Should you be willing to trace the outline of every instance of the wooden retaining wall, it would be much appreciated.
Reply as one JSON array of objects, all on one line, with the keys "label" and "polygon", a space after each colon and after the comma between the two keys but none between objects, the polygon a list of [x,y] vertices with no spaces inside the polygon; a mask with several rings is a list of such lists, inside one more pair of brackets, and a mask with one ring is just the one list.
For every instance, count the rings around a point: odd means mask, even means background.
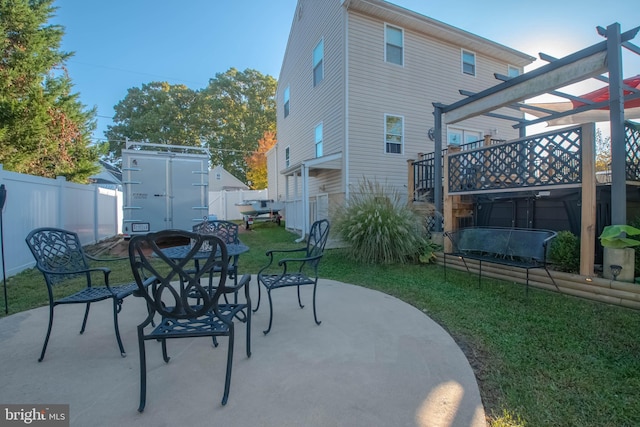
[{"label": "wooden retaining wall", "polygon": [[[591,277],[551,270],[550,272],[556,283],[560,292],[579,297],[640,310],[640,285],[626,282],[614,281],[597,277]],[[493,278],[522,284],[526,284],[526,271],[520,268],[490,263],[485,261],[482,265],[482,278]],[[529,274],[529,285],[535,287],[555,292],[558,291],[544,269],[530,269]],[[452,268],[466,272],[465,264],[455,256],[447,256],[447,268]],[[465,259],[471,273],[477,276],[479,269],[478,261]],[[437,263],[442,266],[444,262],[442,253],[437,253]]]}]

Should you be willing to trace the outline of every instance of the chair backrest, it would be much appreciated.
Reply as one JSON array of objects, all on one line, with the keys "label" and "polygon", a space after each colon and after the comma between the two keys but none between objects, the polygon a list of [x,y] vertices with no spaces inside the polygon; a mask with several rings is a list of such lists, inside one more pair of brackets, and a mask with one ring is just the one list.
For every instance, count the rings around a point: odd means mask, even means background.
[{"label": "chair backrest", "polygon": [[324,219],[323,220],[319,220],[313,223],[310,230],[307,241],[307,252],[306,256],[310,257],[323,254],[327,242],[330,229],[330,224],[328,220]]},{"label": "chair backrest", "polygon": [[221,220],[207,220],[193,226],[192,231],[201,234],[212,234],[217,236],[222,239],[225,244],[238,244],[239,240],[238,236],[239,228],[238,224],[229,221]]},{"label": "chair backrest", "polygon": [[[77,272],[81,270],[87,270],[89,267],[88,262],[77,234],[67,230],[55,228],[39,228],[31,231],[25,239],[28,246],[36,261],[36,266],[43,274],[48,285],[52,285],[82,275],[86,275],[90,281],[90,276],[86,273],[78,274]],[[62,274],[51,274],[47,272],[64,273]]]},{"label": "chair backrest", "polygon": [[[211,310],[218,311],[217,302],[220,296],[234,291],[225,285],[227,277],[228,263],[221,261],[228,258],[226,245],[218,236],[206,235],[180,230],[164,230],[158,232],[134,236],[129,241],[129,255],[132,271],[140,292],[154,311],[165,317],[180,319],[199,317],[204,315]],[[164,251],[166,243],[180,239],[190,239],[193,244],[185,249],[183,257],[179,259],[168,258]],[[218,276],[219,282],[215,285],[209,283],[209,273],[214,268],[221,272]],[[199,257],[200,268],[196,270],[190,267],[196,256]],[[194,297],[199,298],[202,304],[194,305]],[[203,246],[211,249],[203,251]],[[206,253],[206,258],[202,258],[202,253]],[[155,286],[148,286],[151,282]]]}]

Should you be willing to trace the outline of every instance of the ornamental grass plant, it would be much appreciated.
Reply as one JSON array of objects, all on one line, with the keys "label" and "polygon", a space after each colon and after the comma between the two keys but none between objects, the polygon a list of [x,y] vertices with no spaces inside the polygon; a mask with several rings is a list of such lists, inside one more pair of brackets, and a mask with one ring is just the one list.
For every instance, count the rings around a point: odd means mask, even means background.
[{"label": "ornamental grass plant", "polygon": [[428,244],[425,235],[423,219],[410,209],[397,190],[379,182],[364,179],[359,184],[357,188],[351,191],[349,200],[346,204],[339,208],[334,217],[334,227],[340,237],[348,246],[349,257],[358,262],[369,264],[403,264],[414,261],[420,256],[423,250]]}]

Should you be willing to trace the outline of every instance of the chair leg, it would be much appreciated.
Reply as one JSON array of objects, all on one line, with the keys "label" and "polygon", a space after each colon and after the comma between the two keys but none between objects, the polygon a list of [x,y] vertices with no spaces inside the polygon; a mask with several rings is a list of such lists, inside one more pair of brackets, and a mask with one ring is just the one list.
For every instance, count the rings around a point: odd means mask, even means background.
[{"label": "chair leg", "polygon": [[80,334],[82,334],[84,333],[87,321],[91,303],[87,303],[86,306],[85,312],[81,329]]},{"label": "chair leg", "polygon": [[298,302],[301,309],[305,307],[304,306],[301,301],[300,288],[299,284],[297,287],[297,290]]},{"label": "chair leg", "polygon": [[113,305],[114,327],[117,341],[122,357],[126,357],[126,353],[124,349],[119,330],[118,315],[121,307],[122,301],[117,299],[118,298],[113,298]]},{"label": "chair leg", "polygon": [[318,320],[316,312],[316,293],[317,283],[318,282],[314,283],[313,294],[313,307],[314,319],[317,325],[320,325],[321,323],[322,322]]},{"label": "chair leg", "polygon": [[54,310],[54,306],[50,304],[49,317],[49,322],[47,331],[40,357],[37,362],[41,362],[43,360],[51,333],[53,320]]},{"label": "chair leg", "polygon": [[233,356],[234,342],[234,325],[232,322],[229,326],[229,338],[228,349],[227,364],[225,382],[224,392],[222,401],[222,405],[226,405],[228,399],[232,369]]},{"label": "chair leg", "polygon": [[166,364],[167,363],[170,361],[170,357],[168,356],[166,344],[166,339],[162,339],[161,342],[163,357],[163,358]]},{"label": "chair leg", "polygon": [[140,368],[140,399],[138,411],[143,412],[146,402],[146,359],[145,344],[143,336],[143,331],[141,327],[138,327],[138,340],[139,346]]},{"label": "chair leg", "polygon": [[258,299],[257,303],[256,308],[252,310],[254,313],[258,311],[260,305],[261,297],[261,289],[260,282],[258,282]]},{"label": "chair leg", "polygon": [[265,335],[269,333],[272,325],[273,311],[272,305],[271,290],[267,289],[268,298],[269,302],[269,312],[270,310],[269,317],[269,324],[267,329],[263,331],[263,335],[264,333]]},{"label": "chair leg", "polygon": [[246,323],[246,351],[247,357],[251,357],[251,310],[250,303],[249,301],[247,306]]}]

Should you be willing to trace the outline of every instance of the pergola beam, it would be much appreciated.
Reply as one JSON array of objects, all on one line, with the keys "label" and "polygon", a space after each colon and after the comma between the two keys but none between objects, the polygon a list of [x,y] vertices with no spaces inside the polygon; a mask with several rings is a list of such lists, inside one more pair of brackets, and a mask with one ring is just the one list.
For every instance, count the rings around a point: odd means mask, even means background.
[{"label": "pergola beam", "polygon": [[[450,105],[445,110],[447,124],[455,123],[502,107],[517,102],[540,95],[602,73],[606,70],[606,42],[602,42],[575,54],[530,72],[517,77],[479,93],[474,96]],[[570,57],[575,55],[579,57],[576,59]]]}]

